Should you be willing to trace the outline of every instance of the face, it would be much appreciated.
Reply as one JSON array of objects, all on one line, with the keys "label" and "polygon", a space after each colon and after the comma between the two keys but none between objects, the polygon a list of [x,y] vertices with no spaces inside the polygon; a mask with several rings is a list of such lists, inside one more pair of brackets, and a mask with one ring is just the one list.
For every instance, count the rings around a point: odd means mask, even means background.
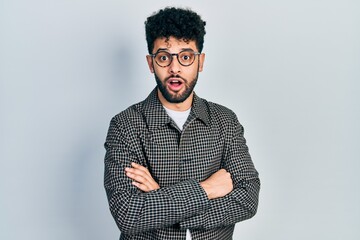
[{"label": "face", "polygon": [[[189,66],[184,66],[180,64],[176,56],[174,56],[170,66],[162,67],[157,64],[152,56],[147,55],[147,61],[151,72],[154,73],[157,84],[159,90],[160,100],[176,104],[181,103],[188,99],[192,94],[198,78],[198,73],[202,71],[205,54],[195,55],[194,62]],[[187,42],[171,37],[167,40],[166,38],[159,38],[155,40],[154,45],[153,54],[159,51],[166,51],[170,53],[178,53],[185,50],[193,50],[194,52],[198,52],[195,41],[189,41]]]}]

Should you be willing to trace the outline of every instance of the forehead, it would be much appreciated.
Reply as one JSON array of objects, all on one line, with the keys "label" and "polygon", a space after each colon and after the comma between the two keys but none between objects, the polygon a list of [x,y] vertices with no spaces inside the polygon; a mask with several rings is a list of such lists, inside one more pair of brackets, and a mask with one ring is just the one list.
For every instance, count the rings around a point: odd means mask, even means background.
[{"label": "forehead", "polygon": [[159,49],[166,49],[171,52],[178,52],[184,49],[191,49],[195,51],[198,51],[195,40],[184,41],[183,39],[179,39],[172,37],[167,38],[163,37],[162,38],[158,38],[154,41],[154,45],[153,52],[155,52]]}]

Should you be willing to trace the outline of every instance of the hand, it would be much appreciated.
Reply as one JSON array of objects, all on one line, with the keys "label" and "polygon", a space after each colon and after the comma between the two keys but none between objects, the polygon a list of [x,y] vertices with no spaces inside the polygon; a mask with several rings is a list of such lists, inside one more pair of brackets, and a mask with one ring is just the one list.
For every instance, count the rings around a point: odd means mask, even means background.
[{"label": "hand", "polygon": [[158,184],[152,177],[148,169],[140,165],[135,163],[131,163],[132,168],[125,168],[126,175],[131,179],[134,180],[132,184],[141,190],[145,192],[149,192],[160,188]]},{"label": "hand", "polygon": [[233,184],[230,173],[229,173],[224,169],[220,169],[209,177],[209,178],[204,181],[200,182],[200,184],[204,189],[209,199],[214,199],[222,197],[229,193],[233,190]]}]

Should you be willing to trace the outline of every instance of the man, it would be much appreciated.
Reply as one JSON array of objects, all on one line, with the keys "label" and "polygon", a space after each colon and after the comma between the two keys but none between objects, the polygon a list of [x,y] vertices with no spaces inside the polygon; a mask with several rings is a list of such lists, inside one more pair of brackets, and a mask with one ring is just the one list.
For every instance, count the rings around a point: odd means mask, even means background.
[{"label": "man", "polygon": [[121,232],[120,239],[189,239],[189,232],[192,239],[221,240],[232,239],[235,223],[252,217],[256,214],[260,184],[258,174],[251,160],[243,133],[243,128],[232,111],[224,107],[200,98],[193,91],[198,78],[198,73],[203,70],[205,56],[202,52],[205,32],[205,23],[194,11],[177,8],[166,8],[149,17],[145,23],[149,54],[146,58],[150,71],[154,74],[157,86],[144,101],[134,105],[117,115],[111,121],[105,145],[106,150],[104,183],[111,212]]}]

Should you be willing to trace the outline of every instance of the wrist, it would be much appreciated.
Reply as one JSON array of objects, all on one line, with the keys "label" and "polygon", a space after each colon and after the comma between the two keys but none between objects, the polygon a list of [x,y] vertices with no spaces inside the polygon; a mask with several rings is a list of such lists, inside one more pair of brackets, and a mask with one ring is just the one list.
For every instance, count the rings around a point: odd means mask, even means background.
[{"label": "wrist", "polygon": [[207,184],[205,183],[207,182],[200,182],[200,186],[202,187],[206,194],[209,199],[211,199],[211,189],[210,191],[211,187]]}]

